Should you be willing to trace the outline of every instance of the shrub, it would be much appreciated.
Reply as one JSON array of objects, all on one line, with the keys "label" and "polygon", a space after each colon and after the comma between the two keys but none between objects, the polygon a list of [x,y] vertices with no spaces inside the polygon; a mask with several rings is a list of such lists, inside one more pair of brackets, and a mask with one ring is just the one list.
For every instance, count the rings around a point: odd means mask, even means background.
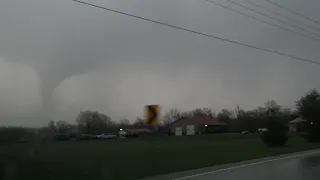
[{"label": "shrub", "polygon": [[58,135],[57,135],[53,138],[57,141],[66,141],[70,139],[70,136],[62,134]]},{"label": "shrub", "polygon": [[313,89],[311,91],[304,95],[301,99],[296,102],[297,109],[300,116],[307,120],[308,126],[307,132],[306,139],[312,142],[320,142],[320,94],[317,90]]},{"label": "shrub", "polygon": [[22,142],[31,141],[35,136],[36,135],[31,132],[27,131],[27,129],[19,127],[1,127],[0,130],[0,144],[14,143],[18,142]]},{"label": "shrub", "polygon": [[282,146],[285,145],[288,139],[287,134],[287,128],[281,121],[274,117],[272,118],[270,118],[267,123],[267,127],[268,131],[264,132],[261,134],[261,138],[264,143],[270,147]]},{"label": "shrub", "polygon": [[320,137],[319,133],[315,134],[311,133],[309,133],[304,136],[305,138],[306,139],[310,142],[320,142]]},{"label": "shrub", "polygon": [[308,128],[307,132],[308,132],[305,136],[306,139],[311,142],[320,142],[320,134],[319,129],[320,129],[318,124],[314,124],[308,123]]},{"label": "shrub", "polygon": [[270,132],[266,131],[268,132],[263,132],[261,135],[262,141],[267,145],[270,147],[281,146],[285,145],[288,139],[288,138],[285,133],[277,132]]}]

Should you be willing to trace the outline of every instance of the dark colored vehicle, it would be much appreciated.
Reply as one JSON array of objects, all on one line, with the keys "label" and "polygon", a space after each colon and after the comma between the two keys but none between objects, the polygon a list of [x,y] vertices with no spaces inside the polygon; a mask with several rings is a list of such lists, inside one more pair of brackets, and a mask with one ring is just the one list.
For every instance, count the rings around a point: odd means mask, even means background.
[{"label": "dark colored vehicle", "polygon": [[87,134],[82,134],[79,138],[79,140],[92,140],[97,139],[99,138],[95,135]]},{"label": "dark colored vehicle", "polygon": [[127,138],[134,138],[138,137],[138,134],[136,133],[128,133],[128,134],[124,136]]},{"label": "dark colored vehicle", "polygon": [[57,141],[66,141],[71,139],[72,138],[68,135],[60,134],[61,135],[57,135],[53,138]]},{"label": "dark colored vehicle", "polygon": [[119,134],[120,138],[133,138],[138,137],[138,134],[133,132],[125,131],[127,130],[120,129]]},{"label": "dark colored vehicle", "polygon": [[102,134],[97,136],[98,139],[114,139],[118,137],[114,134],[112,133],[111,133],[104,133]]}]

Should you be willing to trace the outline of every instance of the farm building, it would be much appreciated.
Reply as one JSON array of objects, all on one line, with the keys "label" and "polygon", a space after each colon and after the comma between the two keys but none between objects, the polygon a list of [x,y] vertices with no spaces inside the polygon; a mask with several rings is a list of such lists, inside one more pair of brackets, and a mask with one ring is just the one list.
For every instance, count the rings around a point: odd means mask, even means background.
[{"label": "farm building", "polygon": [[123,129],[126,131],[130,133],[141,134],[149,134],[154,132],[154,131],[148,128],[126,128],[128,129]]},{"label": "farm building", "polygon": [[154,131],[148,128],[131,128],[123,129],[121,128],[118,133],[120,137],[121,136],[133,136],[135,137],[139,135],[143,135],[150,134],[154,133]]},{"label": "farm building", "polygon": [[191,117],[181,118],[169,124],[169,129],[170,133],[175,135],[177,136],[186,135],[203,134],[212,133],[216,133],[225,131],[227,124],[223,122],[221,122],[215,119],[208,116],[193,116],[195,117]]}]

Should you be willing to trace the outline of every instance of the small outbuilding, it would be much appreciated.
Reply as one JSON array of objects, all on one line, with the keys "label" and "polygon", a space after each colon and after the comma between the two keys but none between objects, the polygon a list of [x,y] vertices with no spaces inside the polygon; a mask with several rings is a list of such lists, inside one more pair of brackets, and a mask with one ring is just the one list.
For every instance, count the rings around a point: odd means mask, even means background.
[{"label": "small outbuilding", "polygon": [[290,131],[297,132],[302,132],[306,131],[307,125],[307,121],[300,117],[297,118],[293,120],[288,123],[289,129]]},{"label": "small outbuilding", "polygon": [[207,116],[201,116],[197,115],[199,116],[187,117],[180,118],[170,124],[169,125],[170,133],[176,135],[176,136],[189,135],[201,134],[216,133],[223,132],[226,130],[227,124],[223,122],[221,122],[214,118]]}]

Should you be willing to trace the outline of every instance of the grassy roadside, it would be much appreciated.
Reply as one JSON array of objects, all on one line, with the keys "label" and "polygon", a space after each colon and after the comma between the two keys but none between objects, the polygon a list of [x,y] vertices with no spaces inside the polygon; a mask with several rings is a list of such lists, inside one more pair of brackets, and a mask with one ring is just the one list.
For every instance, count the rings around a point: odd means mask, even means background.
[{"label": "grassy roadside", "polygon": [[70,179],[84,180],[103,179],[115,180],[124,179],[134,179],[161,174],[174,172],[245,160],[300,151],[318,148],[320,148],[320,144],[312,144],[299,137],[291,137],[286,146],[279,148],[268,148],[263,145],[259,137],[255,136],[246,136],[230,134],[223,134],[219,135],[186,137],[164,137],[144,138],[128,140],[103,141],[67,142],[39,144],[18,144],[2,147],[0,149],[0,157],[2,164],[10,162],[16,164],[14,179],[24,179],[28,178],[33,179],[59,180]]}]

